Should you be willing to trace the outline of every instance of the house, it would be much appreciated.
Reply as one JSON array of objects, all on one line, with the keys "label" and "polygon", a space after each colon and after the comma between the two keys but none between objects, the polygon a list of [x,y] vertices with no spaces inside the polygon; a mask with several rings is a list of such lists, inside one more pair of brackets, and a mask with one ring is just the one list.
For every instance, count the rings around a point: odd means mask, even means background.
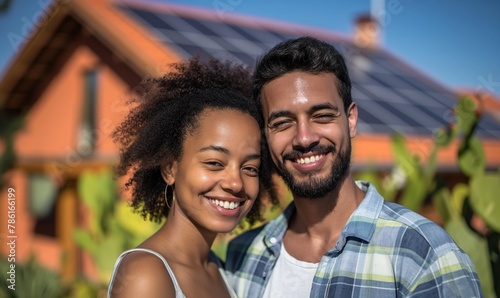
[{"label": "house", "polygon": [[[12,115],[25,115],[25,125],[16,136],[14,146],[18,159],[13,170],[9,172],[10,186],[16,190],[16,205],[17,261],[26,260],[32,250],[44,265],[59,270],[66,276],[73,276],[78,272],[93,273],[89,258],[82,257],[72,238],[72,230],[80,224],[83,215],[76,190],[76,180],[84,170],[109,167],[117,162],[117,149],[109,135],[128,110],[124,103],[143,78],[163,74],[171,63],[199,54],[203,58],[214,57],[252,65],[258,56],[282,40],[304,35],[316,36],[333,44],[345,55],[352,78],[353,98],[359,105],[359,134],[353,142],[353,169],[359,170],[374,162],[382,169],[390,168],[394,161],[390,143],[391,134],[400,133],[407,135],[409,147],[425,159],[431,146],[433,133],[453,119],[451,109],[456,101],[457,95],[376,44],[376,32],[367,18],[361,18],[355,38],[321,30],[231,14],[223,9],[205,10],[170,4],[96,0],[55,1],[48,9],[45,17],[9,66],[0,83],[0,104]],[[479,134],[482,138],[489,168],[500,167],[500,127],[491,116],[483,117],[479,127]],[[457,143],[440,152],[438,170],[443,173],[455,174]],[[7,200],[0,200],[0,210],[7,210]],[[69,262],[61,264],[61,255],[64,251]],[[4,211],[0,216],[0,223],[8,222]],[[9,254],[8,247],[1,246],[1,255]],[[6,225],[1,225],[0,232],[6,236]]]}]

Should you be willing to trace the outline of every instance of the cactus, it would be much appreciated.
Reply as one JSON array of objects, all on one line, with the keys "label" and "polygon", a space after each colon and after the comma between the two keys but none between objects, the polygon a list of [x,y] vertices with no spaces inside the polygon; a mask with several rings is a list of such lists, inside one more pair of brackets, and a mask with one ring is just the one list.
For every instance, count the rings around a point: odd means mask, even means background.
[{"label": "cactus", "polygon": [[[482,101],[475,102],[471,99],[465,98],[460,100],[456,107],[457,123],[457,131],[463,135],[458,152],[458,165],[462,173],[469,177],[469,191],[468,202],[471,208],[471,213],[477,215],[480,219],[487,227],[488,232],[480,231],[476,231],[483,236],[478,242],[487,247],[486,253],[473,247],[467,251],[473,260],[477,260],[476,266],[478,267],[483,265],[478,259],[481,255],[490,262],[490,266],[485,266],[477,270],[487,297],[490,289],[491,280],[495,291],[500,296],[500,263],[499,258],[500,242],[499,238],[500,234],[500,223],[498,220],[500,213],[500,198],[498,194],[500,191],[500,172],[494,173],[489,173],[485,171],[486,160],[482,144],[478,138],[474,136],[475,131],[481,117],[482,105]],[[460,236],[457,236],[456,242],[460,242]],[[491,272],[491,279],[487,276]],[[480,269],[486,269],[481,272]]]},{"label": "cactus", "polygon": [[470,184],[470,200],[472,208],[486,223],[490,228],[500,233],[500,220],[498,219],[500,214],[500,198],[499,194],[500,190],[500,172],[495,173],[480,173],[472,177]]},{"label": "cactus", "polygon": [[[434,188],[434,178],[436,171],[437,164],[436,159],[438,149],[441,145],[435,142],[425,166],[422,166],[420,158],[417,154],[413,154],[406,146],[405,139],[402,135],[398,134],[393,136],[392,143],[395,159],[396,169],[398,169],[405,178],[405,183],[399,199],[399,203],[414,211],[418,212],[430,192],[430,190]],[[393,187],[389,190],[394,192]]]},{"label": "cactus", "polygon": [[[398,135],[394,136],[392,141],[395,158],[395,169],[399,169],[407,180],[400,193],[399,203],[413,210],[418,212],[425,199],[432,198],[435,207],[444,223],[444,227],[462,249],[468,253],[476,267],[486,297],[495,297],[494,286],[497,287],[496,291],[500,293],[500,273],[492,274],[494,268],[498,271],[500,255],[499,251],[500,243],[498,239],[500,231],[500,195],[500,171],[493,173],[488,173],[485,168],[486,160],[482,144],[475,134],[481,115],[481,102],[476,103],[471,98],[460,98],[455,108],[456,123],[452,123],[438,130],[434,137],[434,144],[426,164],[422,165],[421,160],[406,147],[404,136]],[[451,189],[438,185],[435,181],[437,152],[451,143],[460,137],[460,143],[457,154],[457,162],[459,170],[469,179],[468,183],[459,183]],[[474,232],[465,213],[464,206],[466,202],[470,205],[470,212],[480,217],[488,227],[489,235],[482,235]],[[374,174],[361,173],[358,177],[372,177],[377,185],[383,185]],[[387,192],[383,189],[381,193]]]}]

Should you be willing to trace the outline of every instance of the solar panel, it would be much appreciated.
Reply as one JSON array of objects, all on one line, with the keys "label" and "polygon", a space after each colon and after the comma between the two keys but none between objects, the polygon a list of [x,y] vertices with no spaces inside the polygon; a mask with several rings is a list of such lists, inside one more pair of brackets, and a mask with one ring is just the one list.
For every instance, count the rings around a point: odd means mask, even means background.
[{"label": "solar panel", "polygon": [[[353,100],[358,103],[359,115],[358,132],[363,133],[380,133],[387,134],[400,133],[410,135],[431,135],[439,128],[454,120],[451,110],[456,104],[455,94],[422,75],[401,61],[381,50],[369,50],[358,47],[350,41],[337,38],[332,36],[328,41],[344,55],[351,76]],[[314,29],[305,29],[295,35],[265,26],[256,20],[252,27],[223,20],[214,21],[192,17],[175,13],[175,8],[163,11],[152,11],[147,8],[130,7],[122,3],[118,6],[144,26],[157,39],[186,59],[198,54],[203,59],[217,58],[245,64],[253,67],[257,58],[277,43],[287,39],[307,35],[315,35]],[[483,117],[479,125],[478,135],[486,137],[500,138],[500,125],[489,117]]]}]

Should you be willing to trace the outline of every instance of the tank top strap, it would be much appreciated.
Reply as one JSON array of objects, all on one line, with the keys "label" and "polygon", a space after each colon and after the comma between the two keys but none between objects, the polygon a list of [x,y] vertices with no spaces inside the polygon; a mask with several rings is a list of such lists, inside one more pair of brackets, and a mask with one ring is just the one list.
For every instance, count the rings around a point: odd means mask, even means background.
[{"label": "tank top strap", "polygon": [[124,257],[129,254],[135,252],[144,252],[152,254],[156,256],[161,259],[165,266],[170,276],[174,286],[176,293],[176,298],[185,298],[185,296],[182,292],[179,284],[173,272],[165,258],[160,254],[155,251],[149,249],[141,248],[136,248],[125,251],[121,254],[117,259],[114,265],[114,267],[108,288],[108,293],[107,297],[110,298],[110,290],[111,290],[120,264]]}]

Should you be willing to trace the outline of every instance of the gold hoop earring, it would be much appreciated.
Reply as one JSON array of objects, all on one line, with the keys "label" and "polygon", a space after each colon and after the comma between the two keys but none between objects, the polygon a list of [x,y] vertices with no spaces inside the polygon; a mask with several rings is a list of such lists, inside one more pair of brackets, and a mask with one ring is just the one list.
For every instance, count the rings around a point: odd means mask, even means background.
[{"label": "gold hoop earring", "polygon": [[172,189],[172,205],[175,200],[174,187],[175,186],[167,184],[164,191],[164,197],[166,205],[169,209],[172,209],[172,207],[168,202],[167,191],[170,186]]}]

